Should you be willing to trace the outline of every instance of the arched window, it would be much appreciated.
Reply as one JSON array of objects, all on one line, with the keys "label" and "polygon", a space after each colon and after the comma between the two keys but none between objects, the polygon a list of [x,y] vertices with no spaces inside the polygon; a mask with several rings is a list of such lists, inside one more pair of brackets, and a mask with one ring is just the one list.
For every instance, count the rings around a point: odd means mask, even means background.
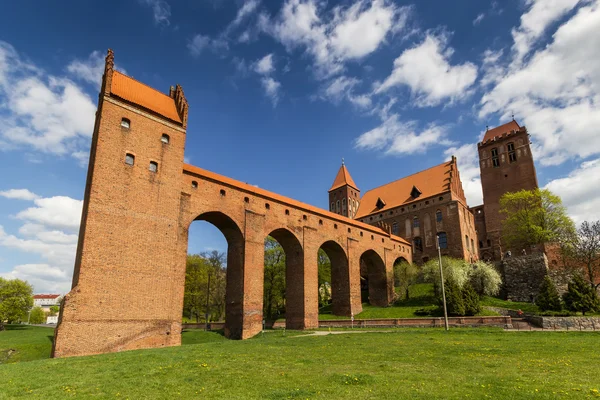
[{"label": "arched window", "polygon": [[468,251],[469,247],[469,239],[468,235],[465,235],[465,247]]},{"label": "arched window", "polygon": [[437,234],[439,246],[440,249],[447,249],[447,234],[444,232],[440,232]]},{"label": "arched window", "polygon": [[509,156],[509,162],[514,162],[517,160],[517,156],[515,152],[515,148],[514,143],[510,142],[512,143],[508,143],[507,147]]},{"label": "arched window", "polygon": [[423,250],[423,246],[422,241],[420,237],[415,237],[414,240],[414,244],[415,250],[421,251]]},{"label": "arched window", "polygon": [[441,210],[437,210],[436,213],[436,222],[440,223],[441,221],[442,223],[443,218]]},{"label": "arched window", "polygon": [[475,252],[475,250],[474,241],[475,240],[471,239],[471,250],[474,254]]},{"label": "arched window", "polygon": [[396,221],[394,221],[392,225],[392,233],[395,235],[399,234],[398,233],[398,225]]},{"label": "arched window", "polygon": [[338,199],[336,202],[336,212],[339,213],[340,211],[340,202]]},{"label": "arched window", "polygon": [[482,248],[483,247],[483,243],[480,239],[479,241],[479,248]]},{"label": "arched window", "polygon": [[492,163],[494,168],[499,167],[500,162],[499,161],[498,154],[498,150],[497,148],[493,148],[491,151],[492,157]]},{"label": "arched window", "polygon": [[419,220],[419,219],[416,215],[413,219],[413,227],[415,228],[419,228],[420,225]]},{"label": "arched window", "polygon": [[411,228],[411,223],[409,219],[407,218],[405,221],[405,233],[407,238],[410,238],[411,236],[412,229]]},{"label": "arched window", "polygon": [[121,123],[122,124],[120,124],[122,128],[129,129],[130,127],[130,120],[126,118],[122,118]]},{"label": "arched window", "polygon": [[333,211],[331,212],[335,211],[335,206],[334,202],[331,202],[331,206],[330,211]]},{"label": "arched window", "polygon": [[424,217],[424,226],[425,246],[429,248],[432,244],[432,236],[431,222],[431,218],[429,213],[426,213]]}]

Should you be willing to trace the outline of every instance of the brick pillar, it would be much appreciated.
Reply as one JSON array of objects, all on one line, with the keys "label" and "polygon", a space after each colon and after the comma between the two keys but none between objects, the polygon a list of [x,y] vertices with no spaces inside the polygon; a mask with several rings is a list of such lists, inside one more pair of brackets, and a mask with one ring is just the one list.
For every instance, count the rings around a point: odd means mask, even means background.
[{"label": "brick pillar", "polygon": [[386,276],[387,298],[387,305],[391,304],[394,300],[395,296],[394,283],[394,264],[396,260],[396,257],[391,249],[384,248],[385,258]]},{"label": "brick pillar", "polygon": [[[331,265],[331,283],[332,305],[332,311],[334,315],[345,316],[350,317],[352,312],[351,303],[350,273],[348,259],[344,249],[335,242],[331,241],[325,243],[322,247],[329,258]],[[359,294],[360,297],[360,289]]]},{"label": "brick pillar", "polygon": [[246,209],[245,234],[245,238],[243,284],[243,310],[241,339],[247,339],[257,334],[262,330],[263,308],[264,266],[264,242],[265,238],[264,229],[264,215],[257,214]]},{"label": "brick pillar", "polygon": [[302,329],[318,328],[318,264],[317,260],[318,256],[318,248],[316,242],[313,238],[316,232],[313,228],[304,227],[303,232],[303,247],[304,251],[303,264],[303,304]]},{"label": "brick pillar", "polygon": [[358,243],[354,240],[349,238],[347,241],[348,271],[348,276],[350,296],[350,314],[356,315],[362,312],[362,308],[360,284],[360,265],[361,253],[358,248]]},{"label": "brick pillar", "polygon": [[389,300],[388,283],[386,264],[376,252],[372,250],[369,250],[363,254],[362,259],[367,264],[369,292],[369,301],[371,305],[382,307],[388,306],[390,302]]}]

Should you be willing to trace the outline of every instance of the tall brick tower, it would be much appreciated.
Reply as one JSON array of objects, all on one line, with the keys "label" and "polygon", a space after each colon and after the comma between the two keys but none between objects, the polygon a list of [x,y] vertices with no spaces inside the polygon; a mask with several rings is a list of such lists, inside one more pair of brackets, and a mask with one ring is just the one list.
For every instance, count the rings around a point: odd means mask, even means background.
[{"label": "tall brick tower", "polygon": [[359,206],[360,196],[360,192],[349,173],[342,159],[342,164],[330,189],[329,190],[329,195],[330,211],[353,219]]},{"label": "tall brick tower", "polygon": [[178,225],[188,106],[181,87],[171,88],[168,95],[161,93],[115,70],[113,53],[109,49],[100,91],[91,148],[81,225],[71,292],[65,298],[55,338],[53,356],[91,354],[147,347],[180,345],[182,289],[178,277],[183,276],[184,262],[173,255],[173,245],[181,241]]},{"label": "tall brick tower", "polygon": [[[481,180],[484,204],[483,209],[485,225],[485,237],[482,233],[478,223],[478,238],[480,242],[481,253],[487,253],[489,257],[497,260],[501,258],[502,252],[508,250],[502,247],[501,232],[503,217],[500,213],[500,199],[503,194],[523,190],[532,190],[538,188],[536,172],[530,146],[529,136],[525,127],[513,120],[505,124],[487,131],[482,141],[478,145]],[[481,208],[475,207],[475,218],[482,221]]]}]

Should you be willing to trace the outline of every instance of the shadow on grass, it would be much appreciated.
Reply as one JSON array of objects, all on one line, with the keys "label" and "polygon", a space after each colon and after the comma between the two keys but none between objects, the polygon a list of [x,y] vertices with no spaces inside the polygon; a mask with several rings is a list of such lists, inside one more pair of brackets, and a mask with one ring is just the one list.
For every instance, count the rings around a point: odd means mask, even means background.
[{"label": "shadow on grass", "polygon": [[26,330],[31,328],[27,325],[17,324],[11,324],[9,325],[4,325],[4,329],[8,331],[11,330]]}]

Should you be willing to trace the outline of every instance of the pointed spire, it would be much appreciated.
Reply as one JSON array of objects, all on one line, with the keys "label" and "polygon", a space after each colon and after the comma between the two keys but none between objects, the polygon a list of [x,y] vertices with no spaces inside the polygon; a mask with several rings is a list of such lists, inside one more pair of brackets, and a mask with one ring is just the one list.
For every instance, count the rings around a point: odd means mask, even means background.
[{"label": "pointed spire", "polygon": [[345,165],[344,159],[342,159],[342,164],[330,189],[328,190],[330,191],[346,185],[351,187],[357,190],[359,190],[352,178]]}]

